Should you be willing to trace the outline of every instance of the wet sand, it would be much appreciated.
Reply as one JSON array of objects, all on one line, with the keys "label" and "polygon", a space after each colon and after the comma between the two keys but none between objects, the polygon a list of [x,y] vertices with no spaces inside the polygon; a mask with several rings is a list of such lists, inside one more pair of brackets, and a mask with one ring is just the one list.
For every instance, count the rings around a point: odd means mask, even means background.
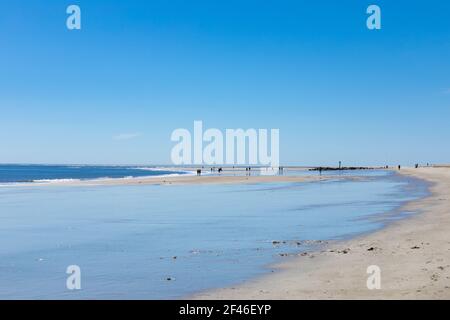
[{"label": "wet sand", "polygon": [[252,183],[303,182],[318,181],[328,179],[355,179],[358,177],[346,177],[328,176],[324,175],[320,176],[314,172],[309,175],[304,176],[262,175],[247,175],[241,172],[236,172],[235,175],[210,175],[206,174],[201,176],[191,175],[161,176],[152,176],[129,178],[101,179],[85,180],[66,180],[43,182],[18,183],[17,185],[24,186],[95,186],[118,185],[170,185],[205,184],[233,184]]},{"label": "wet sand", "polygon": [[[450,168],[441,167],[437,168],[401,169],[401,174],[426,180],[431,183],[431,195],[427,198],[409,203],[401,210],[418,212],[417,214],[390,224],[377,232],[329,245],[316,252],[289,258],[272,267],[273,273],[233,287],[203,292],[188,298],[203,299],[450,299]],[[369,290],[366,284],[368,276],[367,267],[371,265],[378,265],[381,270],[381,289]]]}]

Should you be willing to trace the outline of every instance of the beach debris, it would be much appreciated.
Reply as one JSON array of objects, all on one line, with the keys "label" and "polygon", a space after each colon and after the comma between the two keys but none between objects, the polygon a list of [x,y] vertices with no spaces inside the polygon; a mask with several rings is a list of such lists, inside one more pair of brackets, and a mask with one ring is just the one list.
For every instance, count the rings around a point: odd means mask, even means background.
[{"label": "beach debris", "polygon": [[412,249],[420,249],[420,247],[416,245],[412,247],[410,248]]},{"label": "beach debris", "polygon": [[313,245],[322,244],[326,244],[329,242],[322,240],[273,240],[272,243],[274,245],[286,244],[299,246],[306,245]]},{"label": "beach debris", "polygon": [[346,254],[351,250],[348,248],[346,249],[344,249],[340,251],[337,252],[339,253]]},{"label": "beach debris", "polygon": [[173,281],[176,279],[173,277],[168,277],[167,276],[166,281]]},{"label": "beach debris", "polygon": [[175,259],[173,260],[177,259],[177,256],[173,256],[172,259]]},{"label": "beach debris", "polygon": [[301,256],[307,256],[308,254],[308,252],[304,252],[299,255]]},{"label": "beach debris", "polygon": [[284,257],[286,257],[290,255],[287,253],[280,253],[279,256]]}]

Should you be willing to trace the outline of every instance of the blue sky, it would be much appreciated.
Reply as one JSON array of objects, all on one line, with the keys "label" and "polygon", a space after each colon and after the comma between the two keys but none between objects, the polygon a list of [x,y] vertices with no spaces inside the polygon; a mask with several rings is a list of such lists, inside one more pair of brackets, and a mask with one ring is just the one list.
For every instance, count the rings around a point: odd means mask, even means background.
[{"label": "blue sky", "polygon": [[[299,1],[183,1],[179,0],[119,1],[13,1],[0,0],[0,163],[70,163],[145,164],[170,163],[171,133],[176,128],[192,128],[194,120],[203,120],[205,128],[280,128],[280,159],[283,164],[332,165],[340,160],[349,165],[435,163],[450,162],[450,7],[449,1]],[[78,4],[82,11],[82,30],[70,32],[66,27],[66,6]],[[382,30],[371,31],[366,28],[366,7],[371,4],[380,5],[382,12]]]}]

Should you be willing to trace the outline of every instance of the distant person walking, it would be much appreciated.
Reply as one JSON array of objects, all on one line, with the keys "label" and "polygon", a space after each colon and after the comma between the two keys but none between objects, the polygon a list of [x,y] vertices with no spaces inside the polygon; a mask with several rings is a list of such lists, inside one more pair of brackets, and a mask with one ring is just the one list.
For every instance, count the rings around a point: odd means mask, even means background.
[{"label": "distant person walking", "polygon": [[401,165],[398,165],[398,170],[401,170]]},{"label": "distant person walking", "polygon": [[201,174],[201,169],[197,169],[197,176],[200,176]]}]

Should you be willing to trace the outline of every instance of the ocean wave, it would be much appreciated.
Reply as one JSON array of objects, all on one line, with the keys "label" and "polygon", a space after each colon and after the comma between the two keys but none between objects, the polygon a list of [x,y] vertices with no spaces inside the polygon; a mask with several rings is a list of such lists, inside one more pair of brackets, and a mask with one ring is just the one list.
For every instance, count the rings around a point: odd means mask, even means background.
[{"label": "ocean wave", "polygon": [[38,179],[30,181],[33,183],[50,183],[67,182],[80,181],[80,179],[66,178],[62,179]]},{"label": "ocean wave", "polygon": [[[178,170],[174,168],[146,167],[129,167],[129,169],[137,170],[136,169],[147,171],[151,171],[155,173],[153,174],[147,175],[143,173],[142,174],[136,174],[130,175],[131,172],[127,175],[116,177],[107,176],[83,178],[84,177],[62,178],[44,178],[24,180],[8,181],[1,181],[0,186],[4,187],[16,185],[21,186],[33,184],[37,185],[42,184],[61,184],[75,182],[87,182],[91,181],[93,182],[97,181],[122,180],[145,179],[154,179],[170,177],[185,176],[192,176],[196,175],[196,171],[182,170]],[[204,172],[202,174],[207,174],[210,172]]]}]

